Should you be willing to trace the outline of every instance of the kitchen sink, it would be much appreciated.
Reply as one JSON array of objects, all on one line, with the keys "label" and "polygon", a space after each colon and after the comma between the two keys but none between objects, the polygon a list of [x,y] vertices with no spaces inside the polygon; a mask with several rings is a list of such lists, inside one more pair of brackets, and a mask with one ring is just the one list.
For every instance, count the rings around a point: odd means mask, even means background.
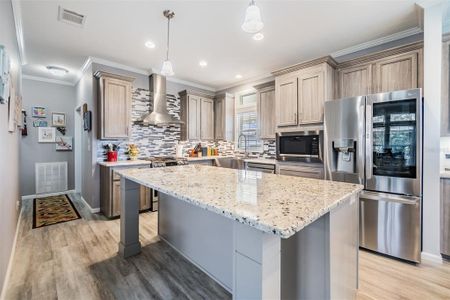
[{"label": "kitchen sink", "polygon": [[237,169],[245,169],[245,162],[243,158],[228,157],[225,157],[221,158],[216,158],[214,161],[214,166],[226,168]]}]

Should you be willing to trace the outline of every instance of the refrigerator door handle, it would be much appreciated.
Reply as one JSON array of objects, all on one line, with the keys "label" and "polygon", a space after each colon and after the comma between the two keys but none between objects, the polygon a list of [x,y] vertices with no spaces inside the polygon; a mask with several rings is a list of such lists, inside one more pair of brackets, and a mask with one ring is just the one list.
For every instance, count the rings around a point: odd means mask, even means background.
[{"label": "refrigerator door handle", "polygon": [[360,225],[361,231],[361,238],[360,245],[364,246],[365,244],[365,209],[365,205],[364,201],[360,201],[360,209],[361,227]]},{"label": "refrigerator door handle", "polygon": [[[366,141],[365,140],[365,125],[363,121],[362,124],[358,125],[358,129],[359,133],[358,139],[359,145],[358,144],[356,145],[358,153],[357,162],[358,172],[360,183],[361,184],[365,184],[365,147],[364,145]],[[365,103],[366,99],[364,96],[362,103],[360,104],[358,113],[359,113],[363,120],[365,120],[364,115],[365,117]]]},{"label": "refrigerator door handle", "polygon": [[373,135],[372,124],[372,105],[371,103],[367,103],[366,108],[366,127],[365,129],[366,143],[365,147],[366,151],[366,164],[365,168],[366,174],[366,180],[367,180],[372,178],[373,168],[373,144],[372,139],[373,141],[372,133]]},{"label": "refrigerator door handle", "polygon": [[420,197],[413,196],[399,195],[383,193],[365,191],[361,193],[360,198],[371,200],[379,201],[394,202],[402,204],[413,205],[419,205],[420,203]]}]

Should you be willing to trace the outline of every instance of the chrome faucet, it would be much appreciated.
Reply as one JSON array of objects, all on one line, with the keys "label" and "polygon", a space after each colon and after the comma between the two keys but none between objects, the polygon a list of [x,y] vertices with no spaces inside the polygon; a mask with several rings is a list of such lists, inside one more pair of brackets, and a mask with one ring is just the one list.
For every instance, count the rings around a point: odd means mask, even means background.
[{"label": "chrome faucet", "polygon": [[245,155],[244,155],[246,159],[249,155],[247,151],[247,136],[242,133],[241,133],[238,138],[238,148],[240,144],[240,141],[241,137],[244,137],[244,143]]}]

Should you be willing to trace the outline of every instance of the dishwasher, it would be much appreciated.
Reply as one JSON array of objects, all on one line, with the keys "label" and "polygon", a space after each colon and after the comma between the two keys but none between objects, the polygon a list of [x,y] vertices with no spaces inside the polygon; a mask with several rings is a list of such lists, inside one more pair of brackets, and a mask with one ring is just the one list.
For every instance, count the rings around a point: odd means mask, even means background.
[{"label": "dishwasher", "polygon": [[257,171],[267,173],[275,174],[275,165],[271,164],[258,163],[248,162],[246,168],[247,170],[252,171]]}]

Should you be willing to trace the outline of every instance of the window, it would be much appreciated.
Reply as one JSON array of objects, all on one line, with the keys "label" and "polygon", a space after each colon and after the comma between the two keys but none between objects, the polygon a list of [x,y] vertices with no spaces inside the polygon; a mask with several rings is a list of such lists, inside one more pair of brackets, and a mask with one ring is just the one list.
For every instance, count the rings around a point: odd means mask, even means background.
[{"label": "window", "polygon": [[247,141],[247,151],[261,151],[262,144],[259,138],[259,131],[257,119],[257,97],[256,92],[252,91],[247,91],[237,95],[236,100],[236,150],[245,150],[245,141],[243,137],[238,141],[239,136],[244,135]]}]

